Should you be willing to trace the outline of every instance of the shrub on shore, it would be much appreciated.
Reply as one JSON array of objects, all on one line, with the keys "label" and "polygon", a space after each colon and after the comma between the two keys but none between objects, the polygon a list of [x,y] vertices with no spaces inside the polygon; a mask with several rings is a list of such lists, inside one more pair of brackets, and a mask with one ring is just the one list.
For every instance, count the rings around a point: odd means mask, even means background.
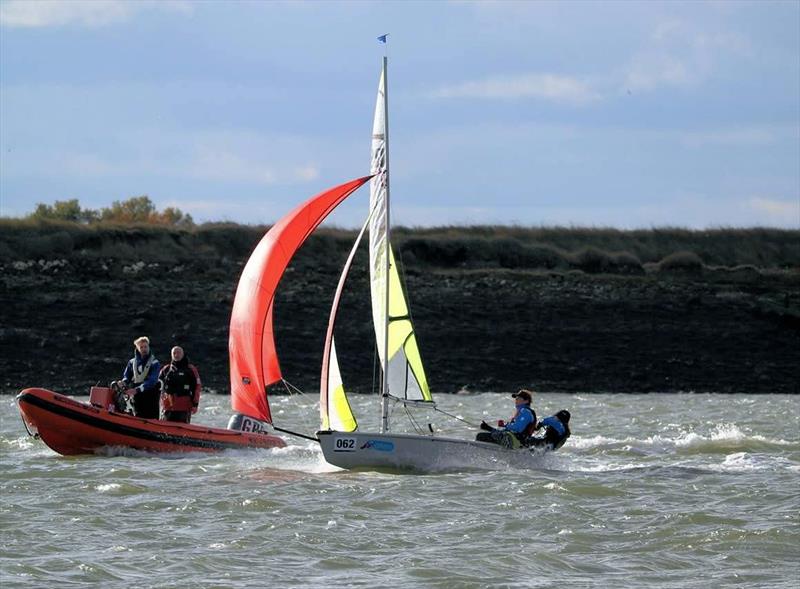
[{"label": "shrub on shore", "polygon": [[[417,267],[467,269],[498,268],[563,272],[577,270],[588,273],[642,274],[645,267],[661,272],[696,272],[706,268],[800,269],[800,231],[772,229],[719,229],[704,231],[665,229],[622,231],[617,229],[488,227],[398,228],[394,233],[398,261],[410,269]],[[123,224],[99,221],[91,223],[58,220],[0,219],[0,260],[54,259],[75,257],[184,263],[199,260],[213,264],[226,260],[244,262],[268,227],[220,223],[212,223],[186,228],[145,223]],[[302,252],[311,265],[338,266],[350,248],[356,231],[323,227],[310,237]]]},{"label": "shrub on shore", "polygon": [[606,252],[626,252],[643,263],[657,263],[670,254],[681,251],[693,251],[708,265],[732,267],[738,265],[750,264],[756,267],[800,268],[800,230],[757,227],[749,228],[718,228],[699,230],[671,227],[660,227],[649,229],[624,230],[612,228],[579,227],[472,226],[468,227],[444,226],[418,229],[396,228],[394,234],[411,235],[418,239],[457,239],[468,236],[491,240],[510,237],[526,244],[544,244],[562,252],[576,252],[584,248],[593,247]]},{"label": "shrub on shore", "polygon": [[38,203],[33,213],[26,218],[33,221],[62,221],[87,224],[105,222],[131,224],[131,223],[161,225],[186,228],[194,227],[194,222],[191,216],[174,207],[168,207],[162,211],[158,211],[155,205],[148,196],[144,195],[129,198],[123,201],[114,201],[110,207],[95,210],[81,207],[78,199],[55,201],[53,205]]},{"label": "shrub on shore", "polygon": [[694,252],[686,251],[680,251],[669,255],[664,258],[656,265],[659,272],[668,271],[693,272],[701,272],[704,268],[703,261]]}]

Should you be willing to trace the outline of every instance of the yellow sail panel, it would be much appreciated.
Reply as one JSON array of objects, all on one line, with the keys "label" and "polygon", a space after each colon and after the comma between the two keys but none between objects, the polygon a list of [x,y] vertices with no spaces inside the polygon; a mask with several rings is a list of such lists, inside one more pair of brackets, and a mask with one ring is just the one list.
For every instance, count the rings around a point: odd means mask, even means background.
[{"label": "yellow sail panel", "polygon": [[433,401],[427,380],[422,361],[415,334],[412,332],[406,341],[403,348],[408,366],[412,374],[418,385],[421,400],[429,401]]},{"label": "yellow sail panel", "polygon": [[322,425],[323,430],[332,430],[347,432],[355,431],[357,427],[357,422],[353,414],[343,385],[336,353],[335,342],[331,342],[331,352],[329,362],[327,406],[321,409]]},{"label": "yellow sail panel", "polygon": [[389,282],[389,337],[388,350],[389,358],[392,358],[405,341],[409,334],[413,332],[413,327],[411,323],[402,283],[396,266],[393,248],[390,248],[389,255],[390,259]]},{"label": "yellow sail panel", "polygon": [[350,407],[343,385],[339,385],[331,394],[332,409],[331,414],[336,418],[331,421],[332,426],[324,429],[332,429],[336,431],[351,432],[357,430],[357,422]]},{"label": "yellow sail panel", "polygon": [[[411,400],[432,401],[422,361],[407,304],[401,279],[397,269],[393,252],[390,247],[389,292],[388,353],[388,373],[389,392],[394,396]],[[376,323],[376,335],[383,332]],[[378,340],[381,358],[380,340]]]}]

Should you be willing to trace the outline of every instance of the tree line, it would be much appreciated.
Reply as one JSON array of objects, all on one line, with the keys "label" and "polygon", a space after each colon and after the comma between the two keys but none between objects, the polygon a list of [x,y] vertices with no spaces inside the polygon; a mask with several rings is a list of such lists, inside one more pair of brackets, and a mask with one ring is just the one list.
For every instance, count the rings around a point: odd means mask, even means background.
[{"label": "tree line", "polygon": [[27,218],[33,220],[54,220],[67,221],[84,224],[91,224],[103,222],[131,224],[138,223],[160,225],[184,228],[194,227],[194,222],[190,214],[186,213],[175,207],[168,207],[160,212],[148,196],[144,195],[129,198],[123,201],[114,201],[110,207],[105,207],[98,210],[81,207],[78,199],[55,201],[52,205],[38,203],[34,211]]}]

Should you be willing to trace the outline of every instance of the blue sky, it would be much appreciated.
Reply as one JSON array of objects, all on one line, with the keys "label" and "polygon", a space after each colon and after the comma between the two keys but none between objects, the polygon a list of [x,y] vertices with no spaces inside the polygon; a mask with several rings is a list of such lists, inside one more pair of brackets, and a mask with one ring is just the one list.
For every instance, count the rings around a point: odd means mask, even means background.
[{"label": "blue sky", "polygon": [[[0,215],[21,217],[41,202],[78,198],[84,207],[97,208],[146,193],[159,207],[175,206],[201,220],[271,223],[299,202],[325,188],[368,173],[372,114],[383,49],[375,37],[389,32],[390,137],[394,222],[412,226],[483,223],[635,227],[675,225],[692,228],[753,225],[800,228],[800,2],[355,2],[22,1],[0,0]],[[337,226],[359,226],[367,205],[367,193],[352,197],[332,219]]]}]

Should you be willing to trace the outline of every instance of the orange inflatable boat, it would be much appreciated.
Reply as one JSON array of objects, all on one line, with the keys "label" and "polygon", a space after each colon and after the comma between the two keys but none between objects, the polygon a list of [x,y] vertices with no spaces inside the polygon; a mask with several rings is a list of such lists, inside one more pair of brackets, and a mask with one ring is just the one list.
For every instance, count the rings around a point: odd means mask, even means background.
[{"label": "orange inflatable boat", "polygon": [[81,402],[64,395],[40,388],[29,388],[22,391],[16,398],[23,420],[30,434],[41,439],[50,448],[63,455],[74,455],[98,453],[109,449],[122,448],[161,453],[190,452],[210,452],[238,448],[263,448],[282,447],[286,445],[283,439],[275,435],[140,418],[114,410],[110,388],[92,387],[90,403]]}]

